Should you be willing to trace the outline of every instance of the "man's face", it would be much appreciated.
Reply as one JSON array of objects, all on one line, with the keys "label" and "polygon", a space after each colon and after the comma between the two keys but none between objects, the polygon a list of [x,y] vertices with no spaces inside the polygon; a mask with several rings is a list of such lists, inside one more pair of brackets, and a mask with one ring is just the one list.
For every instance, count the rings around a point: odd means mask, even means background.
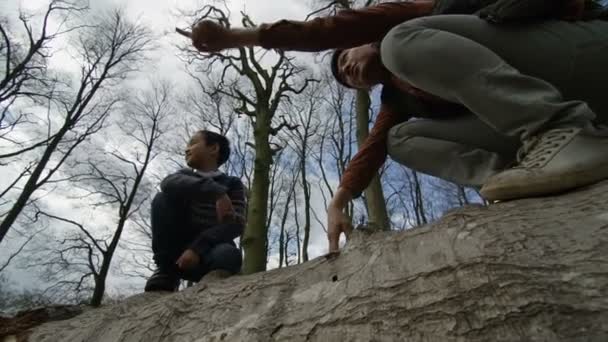
[{"label": "man's face", "polygon": [[381,83],[387,72],[381,62],[379,51],[375,44],[370,44],[348,49],[343,51],[338,58],[337,65],[338,71],[346,83],[352,87],[359,89],[368,89],[377,84]]},{"label": "man's face", "polygon": [[188,143],[185,152],[185,158],[188,166],[195,168],[199,168],[204,165],[209,165],[217,161],[217,157],[219,152],[219,146],[216,144],[209,146],[206,141],[204,134],[199,132],[192,136],[192,137]]}]

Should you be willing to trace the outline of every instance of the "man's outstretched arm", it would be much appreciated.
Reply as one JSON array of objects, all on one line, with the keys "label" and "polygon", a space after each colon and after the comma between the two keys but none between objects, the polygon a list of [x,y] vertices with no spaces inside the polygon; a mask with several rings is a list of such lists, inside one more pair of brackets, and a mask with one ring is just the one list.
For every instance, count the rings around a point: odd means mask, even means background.
[{"label": "man's outstretched arm", "polygon": [[400,115],[387,105],[383,104],[381,108],[373,128],[355,156],[350,162],[342,176],[339,187],[331,201],[327,209],[328,213],[328,228],[327,232],[329,244],[329,253],[338,252],[338,246],[339,238],[341,233],[349,234],[352,229],[351,220],[343,211],[349,201],[359,196],[363,190],[367,187],[378,170],[385,162],[387,155],[387,150],[386,141],[390,128],[408,119],[407,115]]},{"label": "man's outstretched arm", "polygon": [[248,46],[261,46],[268,49],[276,49],[306,51],[320,51],[329,49],[354,47],[373,42],[380,41],[391,28],[409,19],[430,15],[433,9],[435,1],[431,0],[414,0],[409,1],[382,3],[377,5],[359,9],[339,11],[335,16],[322,17],[307,21],[281,20],[271,24],[263,24],[255,28],[227,29],[214,22],[206,20],[201,22],[195,26],[192,33],[180,32],[191,37],[195,47],[204,52],[218,51],[229,48]]}]

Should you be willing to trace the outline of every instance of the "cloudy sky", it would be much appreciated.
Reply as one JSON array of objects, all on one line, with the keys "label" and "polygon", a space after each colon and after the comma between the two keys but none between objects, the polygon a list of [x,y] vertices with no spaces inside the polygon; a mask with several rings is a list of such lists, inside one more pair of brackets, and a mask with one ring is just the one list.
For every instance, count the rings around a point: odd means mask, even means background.
[{"label": "cloudy sky", "polygon": [[[188,23],[177,14],[179,9],[191,9],[203,5],[205,1],[179,0],[95,0],[90,2],[92,8],[97,11],[118,6],[124,8],[129,17],[146,25],[158,36],[159,49],[151,56],[154,62],[149,64],[148,69],[139,76],[142,83],[147,82],[146,74],[153,73],[170,79],[177,84],[185,82],[190,78],[183,72],[183,63],[175,56],[176,52],[174,45],[185,39],[174,32],[175,27],[187,27]],[[287,0],[235,0],[227,2],[234,17],[233,22],[238,24],[240,11],[246,11],[256,23],[271,22],[284,18],[302,20],[310,10],[307,1]],[[5,15],[15,18],[19,9],[23,8],[33,12],[40,12],[49,1],[43,0],[4,0],[0,5],[0,9]],[[326,251],[326,240],[323,232],[317,224],[311,236],[309,251],[312,258],[320,255]],[[76,72],[78,65],[73,63],[64,50],[59,48],[51,63],[52,67]],[[21,271],[13,269],[10,277],[21,287],[36,286],[36,278],[27,271]],[[73,205],[58,198],[49,201],[52,211],[60,214],[65,213],[67,217],[73,217],[75,210]],[[142,280],[125,279],[119,275],[113,275],[109,280],[109,290],[126,283],[139,287],[143,286]],[[101,224],[105,221],[109,225],[112,220],[106,220],[97,213],[83,213],[78,215],[83,221],[92,218]],[[324,213],[321,200],[313,202],[317,213]],[[17,171],[16,166],[14,169],[6,168],[2,170],[5,176]],[[308,55],[298,55],[303,62],[309,62],[312,57]],[[6,184],[11,177],[1,177],[0,186]],[[0,261],[4,260],[5,251],[0,251]],[[58,47],[67,42],[58,41],[54,43]]]}]

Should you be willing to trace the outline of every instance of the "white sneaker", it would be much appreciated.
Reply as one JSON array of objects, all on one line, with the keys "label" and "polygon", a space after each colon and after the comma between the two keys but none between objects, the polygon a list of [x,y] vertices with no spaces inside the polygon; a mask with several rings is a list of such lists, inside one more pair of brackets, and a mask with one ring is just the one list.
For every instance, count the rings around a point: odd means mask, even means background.
[{"label": "white sneaker", "polygon": [[503,200],[548,195],[595,183],[608,178],[608,138],[585,135],[580,128],[558,128],[549,130],[536,137],[526,140],[518,153],[518,165],[497,174],[489,178],[480,191],[481,195],[488,200]]}]

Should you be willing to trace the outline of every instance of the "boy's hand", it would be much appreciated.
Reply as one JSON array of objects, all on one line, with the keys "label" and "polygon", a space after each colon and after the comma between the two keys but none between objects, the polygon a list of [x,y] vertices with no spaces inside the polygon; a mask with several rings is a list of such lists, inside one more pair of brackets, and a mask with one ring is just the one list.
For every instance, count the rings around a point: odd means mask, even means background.
[{"label": "boy's hand", "polygon": [[222,222],[225,216],[231,215],[234,214],[234,209],[231,200],[227,194],[225,194],[216,200],[216,211],[219,223],[220,222]]},{"label": "boy's hand", "polygon": [[186,249],[178,259],[176,263],[178,267],[182,270],[188,270],[193,268],[197,266],[200,262],[200,257],[197,253],[190,249]]}]

